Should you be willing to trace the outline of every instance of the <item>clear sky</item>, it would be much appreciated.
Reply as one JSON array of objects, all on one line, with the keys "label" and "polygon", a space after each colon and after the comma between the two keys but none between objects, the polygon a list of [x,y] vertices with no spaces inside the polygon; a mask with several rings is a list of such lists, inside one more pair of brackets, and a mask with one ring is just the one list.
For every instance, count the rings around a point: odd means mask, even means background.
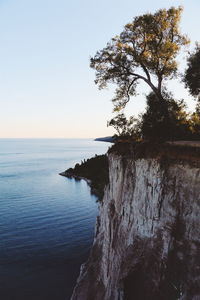
[{"label": "clear sky", "polygon": [[[191,40],[194,47],[194,41],[199,41],[200,19],[200,0],[142,0],[138,1],[130,0],[21,0],[0,0],[0,138],[20,137],[48,137],[66,138],[106,136],[113,133],[112,128],[107,128],[106,124],[112,115],[111,90],[99,91],[94,82],[94,71],[89,68],[89,57],[94,55],[96,51],[104,47],[111,38],[122,31],[124,25],[130,21],[135,16],[148,12],[153,12],[160,8],[167,8],[180,5],[185,6],[181,24],[182,32],[187,33]],[[142,96],[132,100],[127,113],[136,114],[144,109],[144,91],[142,87]],[[175,91],[176,97],[190,99],[190,98],[182,85],[171,82],[169,88]],[[188,100],[188,105],[190,109],[194,106],[193,100]],[[181,61],[182,70],[185,65]]]}]

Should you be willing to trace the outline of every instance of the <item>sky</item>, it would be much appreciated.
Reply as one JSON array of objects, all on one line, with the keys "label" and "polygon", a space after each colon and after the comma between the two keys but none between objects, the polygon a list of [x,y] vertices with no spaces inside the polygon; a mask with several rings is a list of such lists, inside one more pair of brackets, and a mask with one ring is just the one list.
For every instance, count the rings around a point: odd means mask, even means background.
[{"label": "sky", "polygon": [[[105,46],[108,41],[123,30],[123,26],[136,16],[149,12],[154,12],[159,9],[182,5],[184,9],[181,24],[181,33],[186,33],[191,40],[191,45],[189,49],[193,50],[195,41],[199,41],[200,17],[199,19],[200,0],[142,0],[138,1],[130,0],[43,0],[0,0],[0,138],[92,138],[113,135],[113,129],[107,127],[107,121],[112,118],[112,106],[113,88],[99,91],[94,82],[95,76],[94,71],[89,66],[89,58]],[[140,95],[132,99],[127,108],[127,114],[136,115],[145,109],[144,95],[148,92],[142,85],[139,90]],[[175,97],[187,99],[188,109],[193,109],[195,104],[181,83],[176,81],[171,81],[168,85],[169,89],[175,93]],[[186,53],[183,53],[180,60],[180,70],[184,70]]]}]

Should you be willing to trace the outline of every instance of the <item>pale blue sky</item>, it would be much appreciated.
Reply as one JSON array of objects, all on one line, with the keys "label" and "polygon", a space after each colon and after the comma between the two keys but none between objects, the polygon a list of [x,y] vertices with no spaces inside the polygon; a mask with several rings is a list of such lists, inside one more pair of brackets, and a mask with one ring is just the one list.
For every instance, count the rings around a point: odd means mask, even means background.
[{"label": "pale blue sky", "polygon": [[[134,17],[148,11],[153,12],[160,8],[167,8],[180,5],[185,6],[181,24],[182,32],[187,33],[193,44],[199,40],[200,17],[199,19],[200,5],[200,0],[155,0],[151,1],[143,0],[138,1],[130,0],[70,0],[0,0],[0,137],[61,137],[65,138],[80,137],[93,137],[110,135],[114,132],[111,128],[107,128],[106,123],[112,116],[111,90],[99,91],[94,82],[94,71],[89,68],[89,57],[94,55],[96,51],[104,47],[111,37],[121,32],[124,25]],[[144,109],[143,95],[132,100],[126,111],[130,114],[136,114]],[[172,82],[168,85],[179,98],[189,98],[182,85]],[[190,109],[195,105],[190,99],[187,103]],[[185,65],[181,61],[182,70]],[[144,93],[143,87],[139,90]]]}]

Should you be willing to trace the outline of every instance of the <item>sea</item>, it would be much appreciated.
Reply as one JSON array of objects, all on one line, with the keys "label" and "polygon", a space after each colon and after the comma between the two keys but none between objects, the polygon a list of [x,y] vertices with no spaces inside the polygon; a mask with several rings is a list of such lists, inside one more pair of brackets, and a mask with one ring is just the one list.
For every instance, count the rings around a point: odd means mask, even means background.
[{"label": "sea", "polygon": [[83,180],[79,181],[63,177],[57,174],[92,156],[106,153],[110,144],[103,142],[97,142],[90,139],[0,139],[0,300],[69,300],[78,276],[81,264],[87,260],[94,236],[95,219],[98,213],[98,205],[96,196],[91,195],[89,185]]}]

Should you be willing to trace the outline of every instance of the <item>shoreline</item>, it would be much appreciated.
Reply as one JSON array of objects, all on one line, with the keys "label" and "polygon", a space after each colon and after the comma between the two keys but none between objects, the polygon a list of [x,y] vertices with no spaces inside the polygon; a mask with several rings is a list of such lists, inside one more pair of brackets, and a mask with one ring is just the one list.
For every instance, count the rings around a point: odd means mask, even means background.
[{"label": "shoreline", "polygon": [[75,174],[71,174],[70,172],[65,171],[58,174],[60,175],[67,178],[71,179],[80,180],[84,180],[89,184],[87,185],[91,185],[92,181],[89,179],[85,177],[76,175]]},{"label": "shoreline", "polygon": [[95,189],[92,185],[92,180],[89,179],[85,177],[76,175],[74,174],[69,173],[71,172],[63,171],[65,172],[57,173],[61,176],[65,177],[69,179],[73,179],[78,181],[83,180],[87,183],[90,188],[91,194],[95,195],[98,199],[97,200],[99,201],[101,196],[97,189]]}]

